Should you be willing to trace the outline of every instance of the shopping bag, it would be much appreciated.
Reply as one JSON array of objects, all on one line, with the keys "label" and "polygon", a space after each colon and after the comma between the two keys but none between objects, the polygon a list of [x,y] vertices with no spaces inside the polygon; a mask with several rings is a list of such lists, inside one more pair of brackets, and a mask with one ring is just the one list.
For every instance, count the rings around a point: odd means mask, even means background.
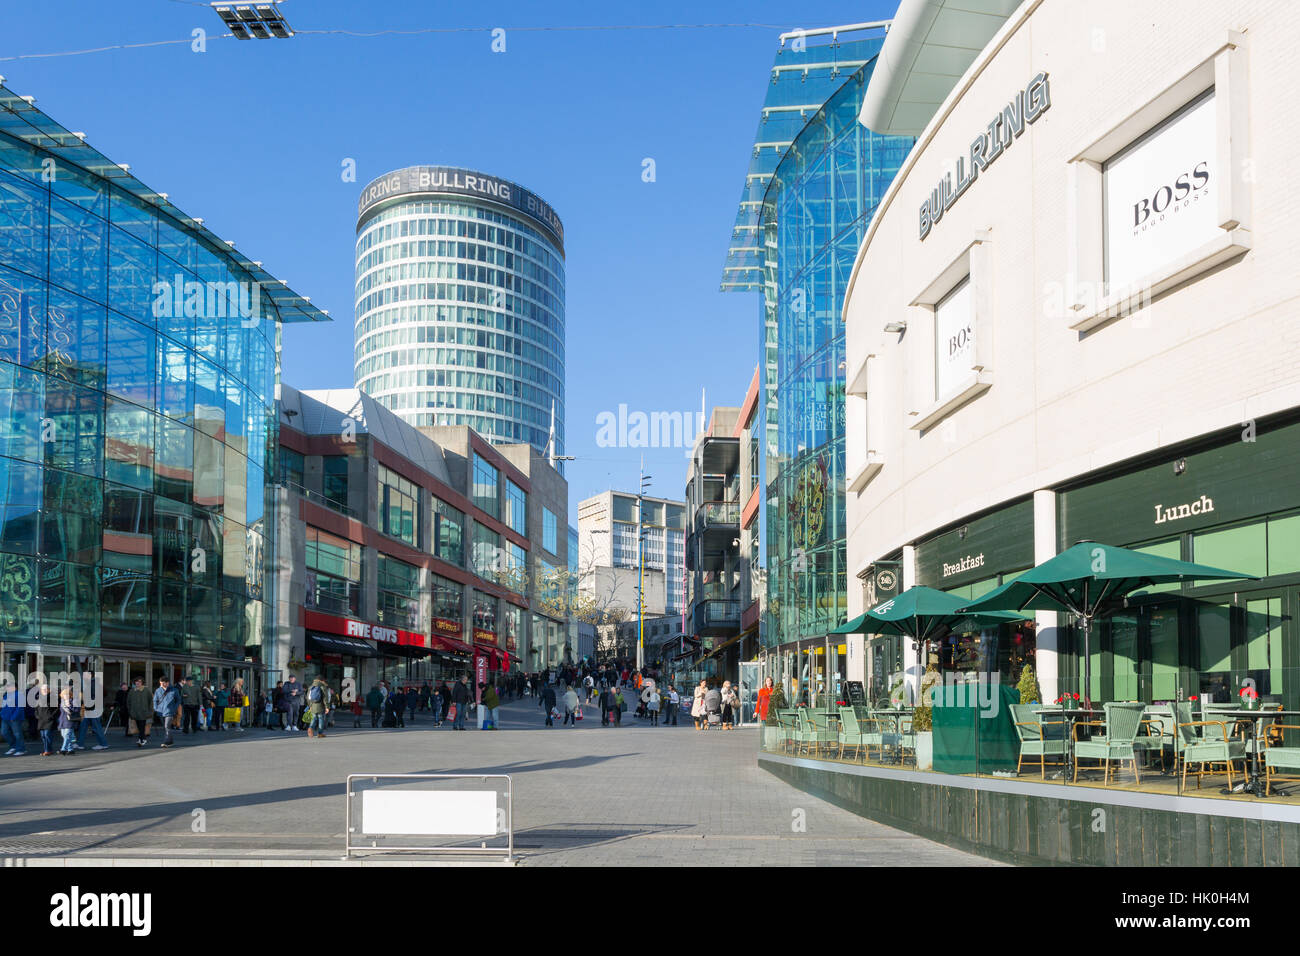
[{"label": "shopping bag", "polygon": [[240,723],[240,708],[234,707],[225,707],[223,715],[223,721],[227,723]]},{"label": "shopping bag", "polygon": [[583,711],[580,705],[575,712],[575,720],[580,721],[584,719]]},{"label": "shopping bag", "polygon": [[454,703],[449,706],[447,716],[446,714],[446,719],[451,720],[455,720],[458,712],[458,705]]}]

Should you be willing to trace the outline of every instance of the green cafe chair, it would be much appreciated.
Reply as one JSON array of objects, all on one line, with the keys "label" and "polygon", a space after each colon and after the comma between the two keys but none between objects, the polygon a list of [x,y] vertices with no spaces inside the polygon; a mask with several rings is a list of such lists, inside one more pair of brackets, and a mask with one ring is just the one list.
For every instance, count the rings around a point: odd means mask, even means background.
[{"label": "green cafe chair", "polygon": [[1019,704],[1011,706],[1012,716],[1020,743],[1020,753],[1017,768],[1018,776],[1027,757],[1032,761],[1036,758],[1040,766],[1040,777],[1045,778],[1045,765],[1048,757],[1057,757],[1053,764],[1064,763],[1067,745],[1064,729],[1065,723],[1063,719],[1049,719],[1050,715],[1035,713],[1042,706],[1035,704]]},{"label": "green cafe chair", "polygon": [[1160,756],[1162,772],[1165,768],[1165,758],[1164,753],[1167,748],[1172,749],[1175,738],[1174,733],[1174,715],[1171,705],[1152,705],[1145,708],[1139,733],[1134,742],[1135,751],[1144,754],[1156,754]]},{"label": "green cafe chair", "polygon": [[839,753],[839,759],[843,759],[845,748],[851,746],[855,749],[855,757],[862,758],[867,746],[866,736],[852,707],[845,706],[840,708]]},{"label": "green cafe chair", "polygon": [[[1080,761],[1087,759],[1102,760],[1104,772],[1104,785],[1108,786],[1112,763],[1131,762],[1138,784],[1140,779],[1135,742],[1142,727],[1142,715],[1146,705],[1140,703],[1105,703],[1104,708],[1105,722],[1084,721],[1075,723],[1075,766],[1073,782],[1077,782]],[[1081,726],[1104,726],[1104,734],[1085,740],[1078,740],[1078,731]]]},{"label": "green cafe chair", "polygon": [[876,729],[879,742],[880,758],[884,760],[886,752],[896,750],[900,751],[899,761],[901,761],[902,735],[899,730],[900,722],[899,715],[887,713],[877,710],[872,710],[869,719]]},{"label": "green cafe chair", "polygon": [[1300,781],[1300,725],[1274,724],[1269,729],[1269,733],[1264,736],[1265,747],[1262,751],[1265,765],[1265,796],[1271,795],[1271,787],[1275,780]]},{"label": "green cafe chair", "polygon": [[1213,773],[1214,766],[1222,764],[1225,768],[1229,789],[1232,788],[1232,762],[1239,760],[1243,763],[1243,776],[1245,772],[1245,741],[1239,737],[1232,737],[1228,728],[1228,720],[1212,720],[1192,721],[1192,704],[1180,703],[1175,706],[1178,717],[1177,729],[1180,735],[1182,766],[1178,792],[1184,791],[1189,765],[1196,764],[1197,789],[1201,787],[1202,774]]},{"label": "green cafe chair", "polygon": [[915,753],[917,736],[913,728],[913,718],[910,714],[899,717],[899,740],[900,762],[906,758],[906,754],[910,751],[915,765]]},{"label": "green cafe chair", "polygon": [[786,752],[794,751],[796,745],[798,728],[797,723],[797,710],[778,710],[777,718],[780,729],[781,741],[781,749]]},{"label": "green cafe chair", "polygon": [[813,714],[806,709],[802,708],[798,711],[799,730],[797,738],[801,753],[806,751],[809,755],[815,755],[827,750],[831,744],[838,744],[838,734],[828,729],[825,724],[819,726]]}]

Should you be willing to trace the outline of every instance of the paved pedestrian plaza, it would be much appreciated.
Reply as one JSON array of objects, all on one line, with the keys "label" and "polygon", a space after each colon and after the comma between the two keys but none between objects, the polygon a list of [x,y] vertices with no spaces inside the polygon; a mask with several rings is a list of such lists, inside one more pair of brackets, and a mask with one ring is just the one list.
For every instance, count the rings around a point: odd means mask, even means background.
[{"label": "paved pedestrian plaza", "polygon": [[[756,766],[756,729],[696,732],[687,720],[678,726],[653,728],[626,714],[622,728],[601,728],[598,712],[589,706],[577,728],[545,728],[537,704],[527,700],[502,706],[502,730],[453,732],[422,715],[404,729],[352,729],[349,714],[322,740],[265,729],[177,737],[177,747],[138,749],[118,731],[110,735],[111,749],[64,758],[32,756],[0,759],[0,854],[12,865],[152,862],[302,865],[304,860],[338,863],[344,848],[345,778],[348,773],[495,773],[513,776],[516,854],[521,865],[983,865],[988,861],[855,816],[787,785]],[[423,858],[390,854],[405,862]]]}]

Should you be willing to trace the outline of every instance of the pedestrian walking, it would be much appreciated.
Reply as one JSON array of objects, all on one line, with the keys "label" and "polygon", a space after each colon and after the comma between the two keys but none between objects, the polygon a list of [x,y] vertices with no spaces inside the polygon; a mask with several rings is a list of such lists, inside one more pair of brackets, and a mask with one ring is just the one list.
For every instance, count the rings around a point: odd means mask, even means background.
[{"label": "pedestrian walking", "polygon": [[563,688],[562,702],[564,710],[564,714],[563,725],[571,725],[576,726],[575,712],[580,705],[577,693],[572,687],[566,684]]},{"label": "pedestrian walking", "polygon": [[79,707],[74,690],[71,686],[62,688],[59,694],[59,713],[57,725],[62,737],[62,745],[58,751],[59,755],[71,755],[75,752],[73,746],[75,739],[75,722],[80,718]]},{"label": "pedestrian walking", "polygon": [[353,725],[354,729],[362,727],[361,721],[364,711],[360,698],[354,698],[351,705],[351,710],[354,721]]},{"label": "pedestrian walking", "polygon": [[236,731],[240,733],[245,732],[242,723],[243,710],[248,704],[248,699],[245,693],[243,678],[236,678],[229,695],[228,706],[231,712],[229,715],[231,724]]},{"label": "pedestrian walking", "polygon": [[620,727],[622,714],[627,709],[627,705],[621,688],[615,690],[614,695],[614,715],[615,727]]},{"label": "pedestrian walking", "polygon": [[199,719],[198,714],[202,704],[202,689],[192,677],[181,677],[181,695],[183,711],[183,725],[182,730],[185,735],[199,732]]},{"label": "pedestrian walking", "polygon": [[453,730],[465,730],[465,724],[466,714],[471,696],[467,678],[463,674],[452,690],[452,703],[456,711],[453,721]]},{"label": "pedestrian walking", "polygon": [[216,694],[210,681],[205,681],[201,690],[201,704],[206,714],[207,731],[215,731],[219,728],[216,719]]},{"label": "pedestrian walking", "polygon": [[394,692],[389,699],[395,727],[404,728],[405,724],[404,716],[406,708],[406,694],[403,688],[398,687]]},{"label": "pedestrian walking", "polygon": [[449,718],[450,711],[453,699],[453,693],[450,685],[445,679],[438,688],[437,693],[440,698],[440,714],[438,724],[440,727],[443,722]]},{"label": "pedestrian walking", "polygon": [[284,730],[295,733],[298,729],[298,722],[304,696],[302,685],[297,682],[295,675],[290,674],[283,687],[283,694],[286,725]]},{"label": "pedestrian walking", "polygon": [[674,685],[670,683],[668,686],[668,693],[667,710],[664,717],[663,726],[668,726],[671,721],[671,726],[677,726],[678,720],[678,714],[680,707],[680,696]]},{"label": "pedestrian walking", "polygon": [[702,725],[705,718],[705,712],[704,697],[707,691],[706,681],[702,678],[694,690],[692,703],[691,714],[695,722],[695,728],[697,731],[702,729]]},{"label": "pedestrian walking", "polygon": [[366,694],[366,707],[370,710],[371,724],[372,729],[379,726],[383,701],[383,696],[377,684],[372,686],[371,690]]},{"label": "pedestrian walking", "polygon": [[87,731],[93,732],[97,742],[91,749],[98,751],[108,749],[108,744],[99,715],[95,714],[87,715],[83,703],[81,724],[78,728],[76,744],[77,749],[84,749],[84,744]]},{"label": "pedestrian walking", "polygon": [[759,690],[756,703],[756,714],[759,724],[766,723],[771,696],[774,688],[774,679],[771,677],[766,678],[764,687]]},{"label": "pedestrian walking", "polygon": [[307,732],[309,738],[325,738],[326,720],[329,711],[329,693],[327,685],[323,679],[316,677],[307,692],[307,705],[310,711],[311,719]]},{"label": "pedestrian walking", "polygon": [[725,680],[721,692],[721,723],[722,729],[729,730],[734,729],[734,723],[736,712],[739,708],[739,699],[734,690],[730,681]]},{"label": "pedestrian walking", "polygon": [[606,686],[601,691],[598,697],[598,701],[601,714],[601,726],[609,726],[612,713],[615,708],[614,695],[612,691]]},{"label": "pedestrian walking", "polygon": [[493,685],[480,683],[479,688],[482,705],[486,711],[482,725],[484,729],[497,730],[498,726],[500,698]]},{"label": "pedestrian walking", "polygon": [[160,677],[158,686],[153,695],[152,704],[156,722],[161,723],[165,732],[165,738],[162,747],[167,748],[174,746],[171,723],[180,709],[180,696],[166,677]]},{"label": "pedestrian walking", "polygon": [[431,689],[429,697],[429,709],[431,718],[436,726],[441,726],[444,711],[443,696],[441,692],[441,687],[435,687]]},{"label": "pedestrian walking", "polygon": [[555,690],[548,684],[541,685],[539,694],[540,706],[545,710],[545,726],[549,727],[553,727],[553,717],[555,713],[557,701]]},{"label": "pedestrian walking", "polygon": [[51,700],[49,685],[43,683],[40,687],[37,705],[34,709],[37,731],[42,742],[42,756],[54,755],[53,734],[57,728],[60,720],[59,700]]},{"label": "pedestrian walking", "polygon": [[651,726],[657,726],[661,703],[661,697],[655,684],[651,681],[648,685],[649,699],[648,697],[647,705]]},{"label": "pedestrian walking", "polygon": [[14,684],[6,683],[0,691],[0,724],[3,728],[4,737],[10,745],[4,756],[18,756],[25,755],[25,736],[24,732],[25,716],[25,707],[21,690]]},{"label": "pedestrian walking", "polygon": [[127,682],[122,682],[114,697],[114,717],[110,719],[110,726],[112,719],[116,719],[120,722],[125,736],[130,737],[129,716],[127,709],[127,699],[130,688]]},{"label": "pedestrian walking", "polygon": [[137,747],[143,747],[147,745],[150,734],[153,715],[152,696],[144,685],[143,678],[138,677],[134,679],[132,690],[128,693],[127,706],[131,731],[137,736]]}]

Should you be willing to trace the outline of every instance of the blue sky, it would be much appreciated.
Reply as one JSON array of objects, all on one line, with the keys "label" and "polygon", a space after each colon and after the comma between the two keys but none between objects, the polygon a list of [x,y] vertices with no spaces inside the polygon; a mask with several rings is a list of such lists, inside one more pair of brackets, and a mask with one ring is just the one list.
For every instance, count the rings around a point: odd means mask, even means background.
[{"label": "blue sky", "polygon": [[[623,4],[561,2],[445,4],[412,1],[286,0],[282,8],[296,30],[374,31],[469,28],[461,32],[371,37],[303,33],[289,41],[216,39],[224,30],[215,12],[189,0],[0,0],[0,73],[14,92],[34,96],[46,112],[158,190],[335,317],[327,326],[285,326],[283,380],[301,389],[352,386],[353,244],[357,195],[367,181],[389,170],[413,164],[464,165],[517,181],[552,203],[565,224],[567,267],[567,446],[572,520],[578,500],[609,487],[635,489],[640,449],[597,447],[597,419],[602,411],[697,411],[703,386],[709,404],[739,404],[758,359],[758,296],[717,290],[772,57],[781,31],[888,18],[897,0]],[[682,497],[685,481],[685,451],[646,449],[653,495]],[[566,25],[761,23],[769,26],[700,29],[577,31],[534,29]],[[162,40],[185,42],[58,57],[27,56]],[[200,26],[210,34],[205,53],[191,50],[191,31]],[[492,53],[491,29],[505,28],[506,52]],[[346,159],[356,162],[356,183],[340,177]],[[641,179],[645,158],[654,159],[656,181]]]}]

